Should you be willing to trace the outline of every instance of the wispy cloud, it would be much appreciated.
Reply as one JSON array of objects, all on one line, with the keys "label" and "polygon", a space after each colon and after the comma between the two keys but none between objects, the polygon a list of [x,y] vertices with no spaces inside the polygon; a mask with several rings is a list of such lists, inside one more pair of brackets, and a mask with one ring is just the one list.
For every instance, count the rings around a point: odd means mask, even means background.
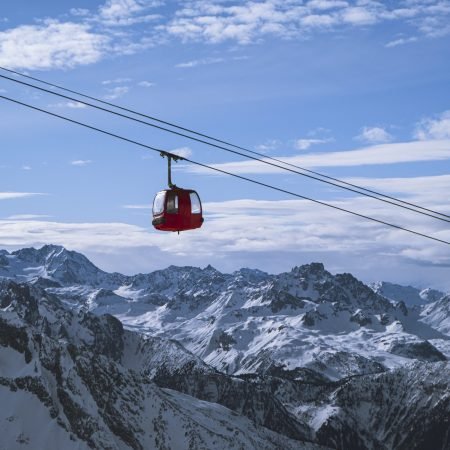
[{"label": "wispy cloud", "polygon": [[57,103],[49,105],[50,107],[59,108],[81,109],[88,107],[83,103],[79,102],[69,101],[70,102],[65,102]]},{"label": "wispy cloud", "polygon": [[147,12],[151,9],[155,8],[164,4],[164,1],[154,0],[107,0],[99,9],[98,19],[105,25],[112,26],[128,26],[140,23],[151,22],[160,18],[161,16],[157,14],[148,14]]},{"label": "wispy cloud", "polygon": [[119,86],[112,88],[108,89],[108,94],[104,95],[104,99],[109,100],[113,100],[121,97],[128,93],[130,89],[128,86]]},{"label": "wispy cloud", "polygon": [[[277,157],[277,159],[287,163],[309,168],[320,167],[345,167],[369,165],[378,165],[428,161],[450,160],[450,140],[429,140],[400,143],[390,143],[375,145],[354,150],[336,152],[316,153],[311,153],[290,157]],[[286,173],[281,169],[255,161],[244,161],[213,165],[217,168],[239,174]],[[203,168],[186,166],[185,170],[196,173],[214,174],[213,171]]]},{"label": "wispy cloud", "polygon": [[[288,270],[292,265],[313,260],[328,261],[329,268],[354,272],[358,275],[372,278],[387,275],[393,267],[407,266],[408,277],[424,276],[424,272],[429,266],[431,276],[436,276],[441,265],[444,272],[450,266],[450,257],[445,245],[437,243],[302,200],[278,200],[274,201],[242,199],[233,201],[204,203],[205,223],[202,228],[193,232],[181,233],[175,240],[172,234],[157,233],[148,229],[123,223],[64,223],[40,220],[0,220],[0,246],[36,246],[50,242],[88,253],[103,253],[105,262],[108,255],[127,252],[137,258],[137,253],[143,249],[159,257],[154,259],[155,269],[170,263],[207,265],[213,257],[215,264],[232,269],[247,265],[273,271]],[[369,199],[354,197],[333,204],[418,230],[446,240],[450,240],[450,231],[446,225]],[[450,181],[449,177],[438,181],[434,199],[427,206],[436,208],[446,201]],[[436,180],[420,180],[421,184],[431,191]],[[148,209],[150,205],[127,205],[127,209]],[[413,186],[417,180],[394,181],[398,186],[402,183]],[[390,192],[391,180],[384,180],[384,186]],[[385,272],[379,265],[380,258],[384,260]],[[450,213],[447,203],[443,212]],[[127,260],[127,264],[134,259],[131,255]],[[396,269],[397,282],[401,278]],[[440,189],[444,185],[448,188],[444,191]],[[179,255],[189,255],[186,259]]]},{"label": "wispy cloud", "polygon": [[176,64],[176,66],[174,67],[181,68],[191,68],[203,65],[208,65],[221,63],[225,61],[225,59],[220,57],[215,57],[217,58],[206,58],[193,60]]},{"label": "wispy cloud", "polygon": [[384,47],[391,48],[407,44],[413,43],[418,41],[418,38],[413,36],[414,37],[404,38],[399,38],[388,42]]},{"label": "wispy cloud", "polygon": [[90,164],[94,161],[90,160],[74,160],[70,162],[71,165],[76,166],[85,166]]},{"label": "wispy cloud", "polygon": [[276,139],[269,139],[263,143],[256,146],[255,145],[255,150],[259,151],[260,152],[267,153],[276,149],[279,148],[282,143],[282,142]]},{"label": "wispy cloud", "polygon": [[379,127],[364,127],[359,135],[355,139],[368,143],[376,144],[379,143],[384,143],[389,142],[393,140],[393,136],[389,133],[383,128]]},{"label": "wispy cloud", "polygon": [[400,177],[396,178],[346,178],[345,181],[381,192],[394,194],[396,197],[407,198],[414,203],[424,206],[434,204],[441,212],[449,214],[450,210],[450,205],[447,199],[447,192],[450,192],[450,175],[439,175],[435,176]]},{"label": "wispy cloud", "polygon": [[148,205],[140,205],[137,204],[133,205],[123,205],[122,207],[126,209],[130,209],[147,210],[151,210],[152,208],[152,206],[147,204]]},{"label": "wispy cloud", "polygon": [[13,199],[30,197],[42,195],[46,195],[42,193],[38,193],[18,192],[0,192],[0,200],[6,200]]},{"label": "wispy cloud", "polygon": [[307,7],[308,7],[314,10],[319,10],[323,11],[338,8],[346,8],[350,5],[347,1],[335,0],[309,0],[311,1],[307,2]]},{"label": "wispy cloud", "polygon": [[5,220],[27,220],[42,219],[46,219],[52,217],[48,215],[34,214],[19,214],[17,215],[13,215],[6,218]]},{"label": "wispy cloud", "polygon": [[193,150],[188,147],[182,147],[171,150],[170,152],[181,157],[187,158],[191,157],[193,153],[192,151]]},{"label": "wispy cloud", "polygon": [[138,82],[138,86],[142,87],[147,88],[155,86],[155,83],[147,81],[143,80],[145,81],[142,81]]},{"label": "wispy cloud", "polygon": [[85,17],[91,14],[89,9],[77,8],[73,8],[71,9],[70,10],[70,14],[80,17]]},{"label": "wispy cloud", "polygon": [[301,150],[306,150],[310,148],[311,146],[325,143],[332,142],[333,139],[331,138],[317,139],[319,138],[306,138],[304,139],[298,139],[296,140],[294,145],[296,149]]},{"label": "wispy cloud", "polygon": [[132,81],[132,79],[130,78],[115,78],[117,79],[110,80],[106,80],[102,81],[102,85],[121,84],[126,83]]}]

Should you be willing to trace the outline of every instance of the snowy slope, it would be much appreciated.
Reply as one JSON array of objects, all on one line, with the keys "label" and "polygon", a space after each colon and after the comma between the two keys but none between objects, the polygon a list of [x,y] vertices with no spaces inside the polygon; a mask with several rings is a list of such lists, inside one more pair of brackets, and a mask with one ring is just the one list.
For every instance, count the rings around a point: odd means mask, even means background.
[{"label": "snowy slope", "polygon": [[[318,448],[319,444],[338,450],[381,449],[449,449],[449,407],[450,307],[449,297],[431,290],[417,292],[421,300],[410,307],[400,297],[381,295],[348,274],[332,275],[319,263],[308,264],[276,276],[246,268],[231,274],[223,274],[213,268],[176,267],[134,276],[104,273],[81,255],[55,246],[46,246],[41,249],[25,249],[11,253],[0,251],[0,399],[5,407],[0,415],[0,433],[5,448],[61,448],[176,449],[231,448],[260,449]],[[39,414],[38,420],[29,413],[31,407]]]},{"label": "snowy slope", "polygon": [[[412,294],[421,299],[439,297],[440,293],[429,290],[425,292],[386,283],[379,284],[378,291],[390,291],[394,304],[348,274],[331,275],[320,263],[309,264],[279,275],[270,275],[257,270],[243,269],[232,274],[223,274],[213,268],[173,267],[147,274],[127,276],[102,272],[83,256],[56,246],[46,246],[39,250],[25,249],[4,256],[9,264],[2,266],[3,273],[16,280],[27,280],[64,300],[68,305],[101,314],[108,313],[117,317],[130,329],[161,337],[177,340],[190,351],[215,368],[230,374],[266,373],[274,368],[284,368],[285,372],[309,368],[318,375],[336,379],[356,374],[380,372],[406,364],[412,360],[438,361],[450,356],[445,318],[449,312],[442,312],[424,316],[420,309],[409,309],[399,298],[409,299],[410,303],[418,303]],[[437,302],[430,302],[425,306],[431,308]]]},{"label": "snowy slope", "polygon": [[418,289],[411,286],[403,286],[388,282],[376,282],[369,285],[374,291],[376,293],[385,297],[386,298],[395,302],[402,302],[409,306],[420,306],[426,303],[438,301],[440,299],[445,295],[443,292],[430,288],[422,289]]},{"label": "snowy slope", "polygon": [[[209,449],[213,448],[234,449],[313,449],[319,447],[283,436],[259,425],[245,416],[215,403],[202,401],[176,391],[159,388],[151,379],[150,372],[161,367],[176,367],[190,361],[204,374],[215,372],[176,343],[156,341],[125,331],[119,321],[110,316],[96,317],[89,313],[77,313],[64,306],[57,298],[46,295],[42,290],[5,281],[0,287],[0,396],[2,407],[0,415],[1,444],[9,449],[23,448],[70,449]],[[143,358],[137,357],[136,352],[148,356]],[[157,357],[149,357],[153,352],[160,353]]]}]

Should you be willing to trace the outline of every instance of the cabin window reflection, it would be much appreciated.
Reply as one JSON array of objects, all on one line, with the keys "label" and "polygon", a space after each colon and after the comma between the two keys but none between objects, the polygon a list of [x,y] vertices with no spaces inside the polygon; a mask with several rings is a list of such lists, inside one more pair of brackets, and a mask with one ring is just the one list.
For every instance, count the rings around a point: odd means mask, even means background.
[{"label": "cabin window reflection", "polygon": [[191,211],[192,214],[200,214],[201,212],[201,205],[200,200],[198,196],[195,192],[192,192],[191,194],[190,192]]},{"label": "cabin window reflection", "polygon": [[159,192],[156,196],[154,200],[153,207],[153,215],[158,215],[163,213],[164,209],[165,192]]},{"label": "cabin window reflection", "polygon": [[167,204],[167,213],[173,214],[177,214],[178,212],[178,195],[174,193],[170,193],[169,191],[168,195]]}]

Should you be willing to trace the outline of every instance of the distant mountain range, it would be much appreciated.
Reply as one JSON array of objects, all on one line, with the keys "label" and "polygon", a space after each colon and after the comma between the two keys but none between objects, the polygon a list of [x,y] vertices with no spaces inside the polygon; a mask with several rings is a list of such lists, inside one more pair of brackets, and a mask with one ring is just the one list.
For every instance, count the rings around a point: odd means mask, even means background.
[{"label": "distant mountain range", "polygon": [[226,275],[213,268],[171,267],[148,274],[130,276],[102,271],[82,255],[50,244],[40,249],[27,248],[10,253],[0,249],[0,397],[3,407],[0,416],[1,443],[5,448],[124,449],[346,449],[450,449],[450,385],[450,295],[431,289],[420,290],[384,282],[365,285],[350,274],[331,275],[320,263],[307,264],[277,276],[246,268]]}]

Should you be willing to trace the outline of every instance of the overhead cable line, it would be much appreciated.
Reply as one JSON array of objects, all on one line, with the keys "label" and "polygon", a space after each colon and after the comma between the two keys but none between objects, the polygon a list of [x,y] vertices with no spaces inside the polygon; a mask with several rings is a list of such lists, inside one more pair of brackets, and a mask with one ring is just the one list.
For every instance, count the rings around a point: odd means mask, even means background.
[{"label": "overhead cable line", "polygon": [[[450,222],[450,215],[445,214],[416,204],[351,183],[272,157],[260,153],[213,137],[136,111],[64,87],[60,85],[54,84],[35,77],[0,66],[0,69],[41,83],[112,107],[117,109],[131,113],[190,133],[258,156],[265,159],[256,158],[207,141],[172,130],[138,119],[100,107],[84,101],[48,90],[28,83],[22,82],[16,79],[0,75],[0,77],[21,84],[73,101],[87,105],[106,112],[180,136],[198,142],[236,154],[263,163],[309,178],[346,190],[371,198],[422,214],[443,221]],[[291,167],[308,173],[299,172],[287,167]],[[273,161],[284,165],[282,166],[268,162]],[[426,211],[431,214],[423,213]]]},{"label": "overhead cable line", "polygon": [[[446,222],[450,223],[450,216],[410,203],[391,197],[387,197],[394,199],[396,202],[348,187],[307,174],[271,162],[247,155],[239,151],[229,149],[220,145],[215,144],[172,130],[115,111],[69,96],[62,94],[22,81],[2,75],[0,75],[0,78],[4,79],[45,92],[71,101],[80,103],[99,110],[146,125],[183,137],[205,144],[236,154],[240,156],[278,168],[290,172],[349,191],[390,204],[394,206],[409,210],[413,212]],[[268,158],[284,164],[295,167],[294,165],[272,158]],[[395,202],[406,203],[415,207],[403,205]],[[340,183],[350,184],[339,180],[335,179]],[[355,185],[359,189],[365,189],[359,187]],[[426,212],[424,211],[430,211],[432,214]],[[414,208],[425,210],[422,211]]]},{"label": "overhead cable line", "polygon": [[243,180],[280,192],[290,195],[341,211],[362,218],[387,226],[448,245],[450,245],[450,242],[413,230],[363,214],[318,200],[262,182],[230,172],[196,161],[184,157],[180,157],[171,153],[116,134],[105,130],[70,118],[14,99],[0,94],[0,98],[11,102],[46,114],[86,128],[115,138],[147,149],[153,151],[167,155],[173,156],[199,166]]}]

